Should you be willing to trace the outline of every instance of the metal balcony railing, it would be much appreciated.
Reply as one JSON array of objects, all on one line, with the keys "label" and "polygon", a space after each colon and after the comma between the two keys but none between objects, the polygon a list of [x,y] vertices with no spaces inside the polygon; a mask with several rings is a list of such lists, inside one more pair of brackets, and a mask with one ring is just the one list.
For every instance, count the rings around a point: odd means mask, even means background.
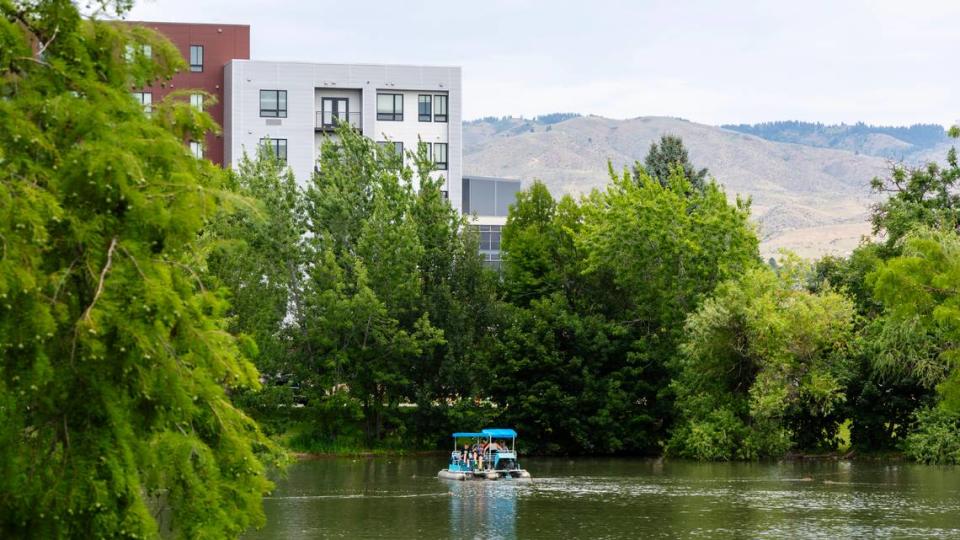
[{"label": "metal balcony railing", "polygon": [[345,122],[355,129],[362,130],[361,123],[361,112],[348,112],[316,111],[316,130],[333,130],[341,123]]}]

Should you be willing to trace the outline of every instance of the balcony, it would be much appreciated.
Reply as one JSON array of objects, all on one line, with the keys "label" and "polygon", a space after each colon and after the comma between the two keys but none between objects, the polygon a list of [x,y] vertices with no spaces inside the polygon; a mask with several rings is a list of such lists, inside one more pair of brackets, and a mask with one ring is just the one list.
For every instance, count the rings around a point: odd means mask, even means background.
[{"label": "balcony", "polygon": [[361,120],[361,112],[349,112],[317,111],[315,127],[316,131],[333,131],[341,123],[345,122],[355,129],[362,131]]}]

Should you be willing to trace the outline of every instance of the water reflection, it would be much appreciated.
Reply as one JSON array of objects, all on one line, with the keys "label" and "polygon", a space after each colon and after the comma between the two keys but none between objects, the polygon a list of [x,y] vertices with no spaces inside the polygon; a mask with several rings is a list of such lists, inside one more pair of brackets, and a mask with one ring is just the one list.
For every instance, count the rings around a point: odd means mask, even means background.
[{"label": "water reflection", "polygon": [[488,481],[446,481],[450,491],[449,514],[450,538],[516,539],[516,511],[518,482],[510,480]]}]

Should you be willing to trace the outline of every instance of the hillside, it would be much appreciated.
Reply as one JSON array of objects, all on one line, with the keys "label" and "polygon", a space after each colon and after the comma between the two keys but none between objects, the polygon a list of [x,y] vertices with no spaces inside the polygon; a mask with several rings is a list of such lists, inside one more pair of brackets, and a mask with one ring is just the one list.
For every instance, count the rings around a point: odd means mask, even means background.
[{"label": "hillside", "polygon": [[723,128],[760,137],[771,141],[795,143],[818,147],[838,149],[912,163],[920,163],[930,151],[942,150],[951,143],[943,126],[936,124],[917,124],[909,126],[876,126],[863,123],[831,125],[816,123],[793,121],[779,121],[754,124],[722,125]]},{"label": "hillside", "polygon": [[731,198],[739,194],[752,197],[754,217],[759,227],[764,256],[774,254],[780,248],[788,248],[806,256],[849,252],[869,232],[868,209],[874,199],[869,190],[869,182],[874,176],[887,174],[888,162],[885,158],[826,148],[766,140],[756,136],[673,118],[652,117],[618,120],[590,116],[574,117],[557,122],[514,118],[486,119],[464,123],[464,170],[472,174],[543,180],[554,193],[583,193],[606,184],[608,159],[617,170],[644,157],[651,143],[663,134],[682,136],[694,165],[709,168],[711,173],[726,189]]}]

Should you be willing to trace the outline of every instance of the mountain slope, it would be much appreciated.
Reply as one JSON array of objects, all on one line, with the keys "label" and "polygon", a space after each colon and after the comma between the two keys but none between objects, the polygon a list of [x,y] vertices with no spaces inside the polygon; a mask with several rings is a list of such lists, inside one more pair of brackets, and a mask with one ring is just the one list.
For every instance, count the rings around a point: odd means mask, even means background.
[{"label": "mountain slope", "polygon": [[793,121],[778,121],[754,124],[723,125],[725,129],[753,135],[776,142],[789,142],[818,147],[838,149],[912,163],[922,163],[923,153],[951,143],[943,126],[936,124],[917,124],[909,126],[875,126],[862,123],[831,125],[816,123]]},{"label": "mountain slope", "polygon": [[785,247],[807,256],[848,252],[871,230],[867,222],[869,206],[875,199],[870,195],[869,182],[874,176],[887,174],[888,162],[883,158],[824,148],[770,141],[754,136],[673,118],[651,117],[617,120],[588,116],[552,123],[513,118],[480,120],[464,124],[464,170],[471,174],[512,177],[543,180],[554,193],[585,193],[608,182],[607,160],[618,170],[644,158],[651,143],[664,134],[680,135],[690,152],[690,157],[695,166],[710,168],[710,174],[725,186],[731,199],[738,194],[752,197],[754,217],[759,226],[763,253],[768,256]]}]

